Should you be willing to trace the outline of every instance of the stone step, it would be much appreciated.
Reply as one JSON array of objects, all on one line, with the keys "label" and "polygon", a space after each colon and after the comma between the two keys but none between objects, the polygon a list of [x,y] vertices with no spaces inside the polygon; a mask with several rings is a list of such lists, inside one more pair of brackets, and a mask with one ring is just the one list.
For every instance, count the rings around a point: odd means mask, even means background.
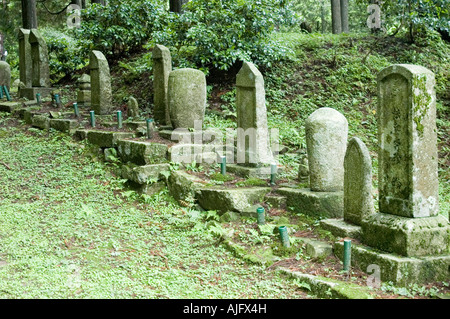
[{"label": "stone step", "polygon": [[283,187],[277,190],[277,193],[283,196],[286,196],[286,203],[287,207],[299,212],[313,217],[330,218],[338,218],[343,217],[343,192],[314,192],[309,189],[303,189]]},{"label": "stone step", "polygon": [[360,240],[361,238],[361,227],[347,222],[342,219],[325,219],[320,221],[320,226],[324,229],[330,231],[334,236],[342,238],[348,237],[353,238]]},{"label": "stone step", "polygon": [[264,197],[264,201],[268,204],[269,204],[271,208],[278,208],[285,209],[286,207],[286,203],[287,199],[286,196],[276,195],[267,195]]},{"label": "stone step", "polygon": [[100,147],[107,148],[116,147],[118,140],[128,138],[134,137],[134,133],[130,132],[119,132],[111,131],[91,130],[87,130],[86,137],[90,143],[97,145]]},{"label": "stone step", "polygon": [[139,166],[131,165],[122,165],[122,178],[124,178],[134,182],[138,184],[146,184],[152,180],[156,181],[161,179],[161,173],[165,171],[169,171],[170,167],[169,164],[152,164],[150,165]]},{"label": "stone step", "polygon": [[164,163],[168,162],[167,154],[168,150],[168,146],[164,144],[143,141],[133,140],[121,139],[117,141],[118,154],[123,163],[131,162],[137,165],[143,165]]}]

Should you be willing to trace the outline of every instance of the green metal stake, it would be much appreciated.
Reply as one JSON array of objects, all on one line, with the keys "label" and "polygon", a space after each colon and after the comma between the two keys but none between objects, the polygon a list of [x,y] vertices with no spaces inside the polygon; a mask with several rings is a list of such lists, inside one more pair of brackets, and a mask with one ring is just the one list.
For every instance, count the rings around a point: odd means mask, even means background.
[{"label": "green metal stake", "polygon": [[285,226],[279,226],[279,230],[280,236],[283,246],[289,248],[290,246],[289,235],[288,237],[287,227]]},{"label": "green metal stake", "polygon": [[94,111],[90,111],[90,118],[91,126],[94,127],[95,127],[95,113]]},{"label": "green metal stake", "polygon": [[351,262],[351,240],[344,240],[344,256],[343,265],[344,263],[343,270],[346,272],[348,272],[350,268]]},{"label": "green metal stake", "polygon": [[3,88],[4,87],[0,86],[0,99],[3,99]]},{"label": "green metal stake", "polygon": [[271,172],[270,183],[271,185],[275,185],[277,169],[277,165],[275,164],[271,164]]},{"label": "green metal stake", "polygon": [[257,224],[260,225],[264,225],[265,223],[265,211],[263,207],[258,207],[257,210]]},{"label": "green metal stake", "polygon": [[61,105],[60,97],[59,94],[55,94],[55,96],[54,94],[55,100],[57,107],[60,107]]},{"label": "green metal stake", "polygon": [[11,98],[7,87],[6,85],[4,86],[3,87],[4,90],[8,101],[11,101]]},{"label": "green metal stake", "polygon": [[117,111],[117,115],[118,127],[120,130],[122,127],[122,113],[121,111]]},{"label": "green metal stake", "polygon": [[78,117],[80,116],[78,106],[76,102],[74,104],[73,102],[74,112],[75,116]]},{"label": "green metal stake", "polygon": [[36,93],[36,98],[38,106],[39,105],[41,104],[41,94],[40,93]]},{"label": "green metal stake", "polygon": [[226,156],[221,156],[220,159],[221,157],[221,161],[220,165],[221,169],[221,173],[222,175],[226,175]]},{"label": "green metal stake", "polygon": [[153,119],[148,119],[146,120],[147,128],[147,138],[150,139],[152,138],[153,128]]}]

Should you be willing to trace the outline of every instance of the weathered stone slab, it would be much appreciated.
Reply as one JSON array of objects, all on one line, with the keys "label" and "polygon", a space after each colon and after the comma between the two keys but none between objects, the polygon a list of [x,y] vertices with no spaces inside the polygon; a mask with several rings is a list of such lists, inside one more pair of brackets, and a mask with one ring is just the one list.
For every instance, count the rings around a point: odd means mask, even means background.
[{"label": "weathered stone slab", "polygon": [[368,150],[364,143],[359,138],[355,137],[349,141],[344,161],[344,220],[360,226],[362,219],[369,215],[374,213],[374,207],[372,193],[372,167],[370,155]]},{"label": "weathered stone slab", "polygon": [[3,112],[12,113],[17,109],[21,107],[21,103],[9,101],[7,102],[0,102],[0,112]]},{"label": "weathered stone slab", "polygon": [[363,239],[364,244],[380,249],[387,252],[394,253],[405,256],[420,256],[449,254],[450,240],[450,227],[447,219],[441,215],[425,218],[410,218],[381,213],[377,213],[369,216],[362,221]]},{"label": "weathered stone slab", "polygon": [[[173,128],[177,128],[192,129],[198,127],[202,128],[206,105],[206,79],[204,74],[202,71],[189,68],[183,68],[170,72],[168,82],[168,102],[170,114],[170,118]],[[199,125],[194,122],[198,121]]]},{"label": "weathered stone slab", "polygon": [[214,153],[217,150],[209,145],[205,144],[177,144],[170,147],[168,151],[169,162],[170,161],[177,163],[186,164],[191,164],[194,160],[198,163],[202,163],[204,162],[209,163],[218,162],[217,155],[211,157],[207,157],[210,153]]},{"label": "weathered stone slab", "polygon": [[34,115],[32,118],[32,126],[35,127],[42,129],[49,129],[50,117],[49,119],[48,115]]},{"label": "weathered stone slab", "polygon": [[325,192],[342,191],[344,184],[344,159],[347,145],[348,123],[345,117],[337,111],[331,108],[324,107],[317,110],[308,117],[305,123],[306,142],[307,146],[309,171],[310,177],[310,187],[312,191]]},{"label": "weathered stone slab", "polygon": [[100,147],[107,147],[109,148],[117,146],[117,142],[121,139],[130,138],[134,137],[134,134],[130,132],[118,132],[108,131],[88,130],[86,137],[90,143],[97,145]]},{"label": "weathered stone slab", "polygon": [[132,181],[139,184],[145,184],[152,180],[160,180],[161,172],[170,170],[169,164],[152,164],[150,165],[139,166],[127,165],[122,165],[122,177]]},{"label": "weathered stone slab", "polygon": [[171,55],[169,49],[162,45],[156,45],[153,50],[152,54],[153,62],[153,79],[154,101],[154,119],[160,124],[171,125],[170,113],[168,101],[168,86],[169,74],[172,70],[172,64]]},{"label": "weathered stone slab", "polygon": [[251,62],[245,62],[236,77],[236,98],[237,120],[237,163],[246,166],[258,166],[269,165],[274,162],[273,154],[270,148],[270,140],[267,121],[267,113],[265,99],[264,79],[259,70]]},{"label": "weathered stone slab", "polygon": [[378,76],[378,109],[377,113],[379,150],[379,212],[408,217],[425,217],[437,215],[439,210],[438,195],[438,163],[437,144],[435,83],[434,74],[429,70],[423,67],[414,65],[398,64],[385,68]]},{"label": "weathered stone slab", "polygon": [[78,126],[78,121],[69,119],[50,119],[49,123],[49,127],[62,132],[69,133],[74,133],[75,130]]},{"label": "weathered stone slab", "polygon": [[227,211],[243,212],[247,208],[255,204],[263,201],[265,195],[271,191],[271,188],[261,187],[254,187],[250,188],[229,189],[211,188],[203,188],[198,190],[196,197],[200,206],[207,210],[215,210],[224,214]]},{"label": "weathered stone slab", "polygon": [[111,85],[110,70],[108,62],[106,58],[103,53],[99,51],[93,50],[91,53],[89,66],[90,70],[91,84],[91,102],[92,108],[96,114],[100,115],[104,115],[112,113],[112,96]]},{"label": "weathered stone slab", "polygon": [[343,192],[315,192],[308,189],[299,189],[282,187],[282,188],[277,189],[277,193],[286,197],[286,204],[288,208],[292,208],[297,212],[315,217],[328,218],[334,218],[343,217]]},{"label": "weathered stone slab", "polygon": [[38,93],[40,94],[42,99],[43,98],[50,97],[52,94],[53,88],[43,87],[32,87],[28,88],[20,88],[20,97],[22,97],[31,100],[36,100],[36,94]]},{"label": "weathered stone slab", "polygon": [[[450,255],[437,256],[433,257],[405,257],[394,254],[382,253],[366,246],[352,243],[352,253],[351,260],[352,266],[356,267],[366,272],[370,272],[372,276],[378,274],[381,281],[386,282],[391,282],[398,286],[408,286],[414,284],[422,284],[430,282],[447,281],[450,275]],[[335,255],[343,261],[344,252],[344,242],[336,242],[333,246]]]},{"label": "weathered stone slab", "polygon": [[139,165],[145,165],[152,164],[163,163],[167,162],[167,156],[168,146],[164,144],[154,143],[143,141],[139,141],[122,139],[118,141],[117,140],[118,154],[123,163],[130,162]]},{"label": "weathered stone slab", "polygon": [[170,193],[176,200],[190,201],[195,200],[196,192],[204,186],[199,178],[195,176],[189,174],[183,171],[172,171],[167,181],[167,185]]},{"label": "weathered stone slab", "polygon": [[31,29],[30,31],[29,40],[31,48],[32,74],[32,87],[51,87],[50,76],[49,61],[47,45],[45,40],[37,29]]},{"label": "weathered stone slab", "polygon": [[27,87],[32,87],[32,69],[31,50],[31,46],[29,40],[30,30],[21,28],[18,35],[19,41],[19,61],[20,81]]},{"label": "weathered stone slab", "polygon": [[11,70],[10,66],[7,62],[3,61],[0,61],[0,86],[6,86],[9,93],[11,86]]},{"label": "weathered stone slab", "polygon": [[361,226],[359,226],[345,222],[343,219],[325,219],[320,221],[321,228],[330,231],[334,236],[343,238],[347,237],[357,239],[361,239]]}]

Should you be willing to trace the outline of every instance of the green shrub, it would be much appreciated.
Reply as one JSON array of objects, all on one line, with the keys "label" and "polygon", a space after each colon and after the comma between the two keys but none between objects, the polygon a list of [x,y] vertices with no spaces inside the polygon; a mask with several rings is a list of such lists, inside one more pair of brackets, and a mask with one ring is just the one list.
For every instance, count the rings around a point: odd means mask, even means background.
[{"label": "green shrub", "polygon": [[107,58],[116,60],[120,59],[122,55],[140,49],[149,39],[154,31],[164,29],[167,12],[163,0],[143,0],[139,1],[125,0],[110,0],[107,6],[93,5],[82,11],[82,22],[80,28],[73,29],[75,36],[79,39],[81,47],[81,53],[87,56],[91,50],[98,50],[103,52]]},{"label": "green shrub", "polygon": [[180,66],[195,66],[207,70],[212,68],[222,70],[229,70],[237,61],[252,61],[257,64],[269,66],[275,61],[285,56],[287,49],[269,37],[278,26],[292,24],[297,21],[289,3],[283,0],[192,0],[185,5],[185,12],[181,14],[170,14],[168,28],[154,33],[154,41],[174,48],[173,53]]},{"label": "green shrub", "polygon": [[77,40],[60,31],[48,28],[45,28],[40,30],[46,41],[48,49],[51,74],[51,79],[55,82],[67,75],[71,75],[74,71],[85,67],[89,62],[86,56],[79,55],[79,48]]}]

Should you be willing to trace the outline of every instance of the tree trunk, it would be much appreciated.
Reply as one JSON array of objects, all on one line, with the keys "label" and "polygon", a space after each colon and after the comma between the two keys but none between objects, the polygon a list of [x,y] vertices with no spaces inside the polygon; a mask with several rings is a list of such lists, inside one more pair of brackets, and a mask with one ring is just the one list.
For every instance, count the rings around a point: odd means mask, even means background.
[{"label": "tree trunk", "polygon": [[321,31],[323,34],[326,33],[326,28],[325,9],[325,5],[324,0],[322,0],[321,3]]},{"label": "tree trunk", "polygon": [[331,0],[331,4],[332,22],[332,33],[334,34],[338,34],[342,32],[341,21],[341,17],[340,0]]},{"label": "tree trunk", "polygon": [[104,6],[106,5],[106,1],[104,0],[91,0],[92,3],[95,3],[100,4]]},{"label": "tree trunk", "polygon": [[169,11],[178,13],[182,13],[182,6],[190,0],[170,0],[169,3]]},{"label": "tree trunk", "polygon": [[71,4],[73,4],[78,5],[81,9],[82,7],[82,0],[71,0]]},{"label": "tree trunk", "polygon": [[21,0],[22,6],[22,16],[23,28],[26,29],[37,29],[37,17],[36,4],[36,0]]},{"label": "tree trunk", "polygon": [[348,7],[349,4],[348,3],[349,0],[340,0],[341,21],[341,26],[342,32],[347,33],[349,32]]}]

